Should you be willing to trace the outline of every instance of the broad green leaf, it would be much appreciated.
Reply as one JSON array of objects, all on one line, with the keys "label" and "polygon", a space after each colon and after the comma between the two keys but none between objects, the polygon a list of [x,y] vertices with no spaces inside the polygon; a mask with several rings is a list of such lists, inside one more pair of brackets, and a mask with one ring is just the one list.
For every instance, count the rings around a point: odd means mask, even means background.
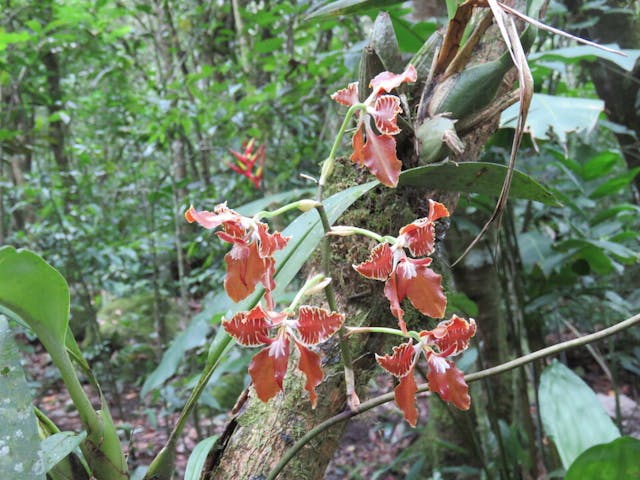
[{"label": "broad green leaf", "polygon": [[17,250],[10,246],[0,247],[0,311],[4,310],[13,316],[17,316],[32,329],[46,346],[52,342],[64,346],[69,316],[69,290],[66,282],[62,275],[39,256],[29,250]]},{"label": "broad green leaf", "polygon": [[189,457],[185,473],[184,480],[198,480],[201,478],[201,474],[209,452],[217,440],[218,436],[214,435],[199,442],[192,451]]},{"label": "broad green leaf", "polygon": [[[526,123],[526,127],[534,138],[547,139],[547,133],[551,128],[562,144],[566,143],[566,135],[571,132],[590,131],[595,127],[598,118],[604,107],[604,101],[597,99],[590,99],[554,96],[534,93]],[[520,104],[516,103],[501,113],[500,128],[515,128]]]},{"label": "broad green leaf", "polygon": [[574,373],[561,363],[555,361],[542,372],[539,390],[540,412],[545,432],[553,440],[563,465],[566,469],[583,452],[594,445],[609,442],[619,437],[620,433],[601,405],[592,389],[587,385]]},{"label": "broad green leaf", "polygon": [[[400,176],[399,185],[406,186],[423,187],[429,189],[435,189],[492,195],[499,196],[508,167],[498,164],[483,162],[463,162],[456,164],[452,162],[447,162],[440,164],[428,165],[404,171]],[[541,185],[531,177],[517,170],[515,170],[510,191],[511,197],[533,200],[549,205],[558,206],[559,203],[552,193]]]},{"label": "broad green leaf", "polygon": [[231,302],[226,293],[222,292],[212,296],[212,298],[206,301],[203,311],[194,316],[187,328],[177,335],[163,354],[161,361],[151,374],[145,380],[140,395],[142,397],[146,396],[150,391],[159,387],[168,379],[174,375],[184,358],[187,351],[200,346],[206,342],[212,320],[218,314],[227,310],[231,306]]},{"label": "broad green leaf", "polygon": [[517,241],[523,267],[526,272],[531,273],[535,265],[542,267],[545,261],[549,257],[552,252],[552,248],[553,240],[548,236],[538,231],[535,230],[522,233],[517,236]]},{"label": "broad green leaf", "polygon": [[534,63],[538,61],[560,61],[564,63],[575,63],[581,61],[594,61],[600,58],[613,62],[623,69],[629,72],[632,71],[636,62],[640,56],[640,50],[623,49],[619,49],[616,44],[604,45],[620,51],[626,55],[617,54],[612,52],[605,51],[594,46],[584,45],[562,48],[529,54],[529,60]]},{"label": "broad green leaf", "polygon": [[608,180],[600,185],[589,194],[589,198],[595,199],[616,193],[629,185],[640,172],[640,167],[637,167]]},{"label": "broad green leaf", "polygon": [[306,19],[316,19],[324,17],[343,15],[364,13],[374,9],[381,9],[397,3],[402,3],[402,0],[339,0],[330,2],[310,11],[307,15]]},{"label": "broad green leaf", "polygon": [[[287,247],[275,255],[277,270],[275,278],[277,285],[273,295],[278,296],[293,279],[315,249],[325,234],[317,212],[313,210],[301,215],[284,230],[283,234],[293,237]],[[365,184],[354,186],[333,195],[323,202],[330,225],[334,223],[355,201],[374,187],[379,184],[376,180]]]},{"label": "broad green leaf", "polygon": [[0,51],[5,50],[8,45],[16,43],[20,43],[25,42],[29,40],[31,36],[28,31],[16,32],[7,32],[2,28],[0,28]]},{"label": "broad green leaf", "polygon": [[45,467],[45,471],[49,471],[57,465],[64,458],[78,448],[86,436],[86,432],[81,432],[79,435],[74,432],[60,432],[43,439],[40,447]]},{"label": "broad green leaf", "polygon": [[594,446],[584,451],[572,464],[565,475],[565,480],[586,480],[635,479],[640,478],[640,440],[631,437],[625,436],[604,444]]},{"label": "broad green leaf", "polygon": [[615,151],[602,151],[586,161],[582,167],[582,177],[586,180],[593,180],[601,177],[605,175],[620,162],[623,162],[621,154]]},{"label": "broad green leaf", "polygon": [[37,428],[37,422],[32,406],[32,396],[21,365],[19,353],[6,319],[0,315],[0,390],[1,394],[0,409],[0,470],[2,478],[27,480],[38,479],[44,480],[46,471],[43,460],[37,456],[40,443]]}]

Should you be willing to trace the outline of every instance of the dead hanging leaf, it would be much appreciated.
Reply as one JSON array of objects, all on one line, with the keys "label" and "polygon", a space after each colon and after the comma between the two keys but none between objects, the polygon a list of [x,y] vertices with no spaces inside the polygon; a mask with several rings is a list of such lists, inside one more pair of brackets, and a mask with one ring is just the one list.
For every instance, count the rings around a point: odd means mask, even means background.
[{"label": "dead hanging leaf", "polygon": [[496,0],[487,0],[518,73],[520,109],[509,159],[508,168],[496,206],[490,218],[458,259],[451,266],[458,264],[477,243],[495,220],[499,219],[507,201],[515,167],[516,158],[525,129],[526,120],[533,93],[533,79],[519,35],[513,18],[507,15]]}]

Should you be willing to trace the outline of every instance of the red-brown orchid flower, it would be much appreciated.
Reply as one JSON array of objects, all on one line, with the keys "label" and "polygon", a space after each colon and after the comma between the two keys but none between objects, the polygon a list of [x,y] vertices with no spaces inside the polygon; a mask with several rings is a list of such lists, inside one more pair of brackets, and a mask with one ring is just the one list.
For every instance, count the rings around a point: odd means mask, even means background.
[{"label": "red-brown orchid flower", "polygon": [[468,347],[469,341],[476,333],[476,323],[472,318],[468,321],[454,314],[450,320],[441,322],[434,330],[427,330],[419,333],[420,341],[417,345],[411,340],[401,345],[394,347],[391,355],[375,356],[380,366],[399,379],[399,383],[394,391],[396,403],[403,412],[406,419],[412,426],[416,425],[418,414],[415,398],[417,391],[417,385],[414,376],[414,369],[422,351],[425,355],[428,366],[427,378],[430,390],[436,393],[445,401],[454,405],[461,410],[469,410],[471,400],[463,373],[447,357],[461,353]]},{"label": "red-brown orchid flower", "polygon": [[384,290],[385,295],[389,300],[392,313],[398,320],[401,330],[406,333],[406,325],[403,318],[404,313],[400,303],[408,297],[414,307],[425,315],[435,318],[443,318],[446,306],[446,299],[441,284],[441,277],[429,268],[432,258],[410,258],[405,251],[406,247],[413,256],[431,255],[435,247],[435,220],[450,215],[445,206],[430,199],[429,215],[404,226],[393,244],[379,243],[372,251],[369,260],[353,266],[359,273],[368,278],[386,282]]},{"label": "red-brown orchid flower", "polygon": [[230,209],[224,203],[216,206],[213,212],[207,211],[196,211],[192,205],[185,213],[185,217],[189,223],[196,222],[205,228],[212,229],[222,226],[222,230],[215,233],[222,240],[233,244],[232,248],[225,256],[225,261],[227,265],[227,275],[224,282],[225,289],[230,298],[236,302],[245,298],[254,291],[258,282],[262,283],[266,291],[265,296],[268,305],[272,305],[270,292],[276,287],[273,278],[275,271],[275,261],[272,254],[285,247],[290,237],[284,237],[280,232],[268,233],[268,225],[249,217],[245,217]]},{"label": "red-brown orchid flower", "polygon": [[[381,183],[392,188],[397,185],[402,164],[398,159],[396,153],[396,142],[393,136],[400,132],[397,122],[397,114],[401,112],[400,101],[397,96],[383,94],[391,91],[403,83],[417,81],[417,72],[411,64],[402,74],[394,74],[390,72],[383,72],[372,79],[369,86],[374,90],[363,103],[366,108],[366,114],[359,110],[357,128],[352,139],[353,152],[351,159],[354,163],[366,166],[372,174],[376,176]],[[348,87],[334,93],[331,98],[344,105],[351,106],[359,104],[358,82],[353,82]],[[377,132],[373,128],[371,122],[373,118]]]},{"label": "red-brown orchid flower", "polygon": [[236,160],[237,164],[227,163],[230,168],[237,173],[246,177],[250,180],[257,189],[260,189],[263,175],[266,147],[264,144],[257,147],[257,149],[254,153],[255,139],[251,139],[244,147],[245,149],[242,154],[232,149],[229,150]]},{"label": "red-brown orchid flower", "polygon": [[[344,315],[317,307],[303,306],[299,308],[297,318],[290,318],[292,314],[285,312],[267,311],[259,304],[250,311],[237,313],[231,319],[222,321],[223,328],[240,344],[246,346],[257,346],[266,345],[266,347],[254,356],[249,367],[249,373],[253,381],[257,395],[265,403],[283,389],[283,381],[288,365],[291,343],[296,345],[300,355],[298,367],[306,376],[305,389],[309,392],[312,408],[316,407],[317,399],[315,389],[321,382],[324,376],[319,355],[307,348],[325,341],[342,327]],[[275,330],[275,336],[268,335],[271,330]]]}]

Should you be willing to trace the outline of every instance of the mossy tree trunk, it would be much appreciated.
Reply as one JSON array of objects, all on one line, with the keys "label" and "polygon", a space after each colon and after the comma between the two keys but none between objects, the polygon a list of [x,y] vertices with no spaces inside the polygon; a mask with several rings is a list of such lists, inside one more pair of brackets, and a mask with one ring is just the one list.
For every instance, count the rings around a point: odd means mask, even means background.
[{"label": "mossy tree trunk", "polygon": [[[284,384],[285,392],[264,405],[251,393],[243,410],[231,422],[209,457],[206,478],[212,480],[265,478],[292,444],[314,426],[344,410],[346,406],[343,370],[337,345],[329,343],[323,349],[325,380],[317,389],[318,405],[315,411],[311,408],[301,375],[291,367],[298,362],[294,357]],[[332,240],[332,269],[330,273],[337,291],[340,311],[345,312],[348,325],[358,324],[396,327],[397,323],[390,313],[388,301],[384,298],[381,283],[363,279],[350,267],[367,259],[372,244],[359,238],[347,237]],[[366,228],[383,234],[395,235],[402,226],[428,213],[428,197],[441,201],[453,212],[456,206],[458,196],[452,193],[419,191],[408,188],[389,189],[378,188],[353,206],[338,223]],[[339,425],[308,444],[287,466],[279,477],[285,479],[321,479],[339,443],[345,425]],[[389,353],[396,339],[386,339],[379,335],[369,335],[350,339],[357,383],[363,386],[376,370],[374,353]],[[498,117],[488,119],[463,138],[468,148],[464,156],[465,161],[476,161],[482,148],[497,127]],[[481,63],[495,59],[504,52],[499,33],[493,27],[486,33],[486,38],[474,52],[473,63]],[[333,175],[333,180],[341,183],[332,187],[337,191],[359,180],[369,180],[369,176],[357,172],[351,164],[344,162]],[[398,142],[398,156],[406,167],[416,166],[413,137],[403,136]],[[425,317],[415,314],[407,305],[406,318],[409,329],[432,328],[434,324],[425,325]],[[515,76],[511,71],[503,81],[503,91],[513,87]],[[409,98],[409,106],[414,113],[420,98]]]}]

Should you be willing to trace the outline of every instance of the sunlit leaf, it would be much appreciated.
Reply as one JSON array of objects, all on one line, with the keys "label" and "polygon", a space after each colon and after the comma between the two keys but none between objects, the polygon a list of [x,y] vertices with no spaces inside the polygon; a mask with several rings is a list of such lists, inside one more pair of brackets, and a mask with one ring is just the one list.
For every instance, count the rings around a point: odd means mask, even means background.
[{"label": "sunlit leaf", "polygon": [[[567,133],[593,130],[600,115],[604,108],[603,100],[548,95],[539,93],[534,93],[526,123],[526,128],[533,137],[540,139],[547,139],[547,132],[551,129],[561,143],[565,144],[567,140]],[[514,128],[518,117],[519,103],[516,103],[502,112],[500,123],[501,128]]]},{"label": "sunlit leaf", "polygon": [[630,437],[620,437],[613,441],[589,448],[577,457],[568,470],[564,480],[607,479],[631,479],[640,478],[640,440]]},{"label": "sunlit leaf", "polygon": [[66,282],[62,275],[35,253],[27,250],[17,250],[10,246],[0,247],[0,310],[14,317],[18,317],[34,331],[45,345],[53,343],[64,346],[69,316],[69,290]]},{"label": "sunlit leaf", "polygon": [[545,432],[554,442],[563,465],[566,469],[583,452],[591,446],[612,441],[620,436],[619,431],[601,405],[592,389],[587,385],[574,373],[561,363],[555,361],[542,372],[539,390],[540,412]]},{"label": "sunlit leaf", "polygon": [[202,470],[205,464],[209,452],[217,440],[218,436],[214,435],[200,441],[193,449],[189,457],[185,471],[184,480],[200,480],[202,474]]},{"label": "sunlit leaf", "polygon": [[609,52],[590,45],[581,45],[556,49],[533,53],[529,55],[529,60],[535,64],[536,62],[559,61],[570,64],[582,61],[594,61],[599,58],[607,60],[617,65],[628,72],[632,71],[637,60],[640,56],[640,50],[624,49],[619,49],[618,45],[614,44],[608,44],[607,47],[622,51],[625,55]]}]

